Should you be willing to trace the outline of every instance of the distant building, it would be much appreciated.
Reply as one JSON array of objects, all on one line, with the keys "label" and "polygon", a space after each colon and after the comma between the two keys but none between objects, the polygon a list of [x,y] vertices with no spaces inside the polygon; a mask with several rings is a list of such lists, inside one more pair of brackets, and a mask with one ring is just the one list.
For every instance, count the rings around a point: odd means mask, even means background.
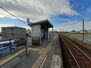
[{"label": "distant building", "polygon": [[79,31],[73,30],[70,32],[68,33],[79,33]]},{"label": "distant building", "polygon": [[[86,30],[84,30],[84,33],[88,33],[88,31]],[[83,30],[78,31],[81,33],[83,33]]]},{"label": "distant building", "polygon": [[87,31],[89,32],[87,33],[91,33],[91,29]]},{"label": "distant building", "polygon": [[72,30],[71,33],[76,33],[76,30]]},{"label": "distant building", "polygon": [[31,31],[32,43],[35,44],[41,44],[41,43],[44,39],[48,39],[49,37],[49,31],[48,33],[49,29],[47,28],[52,28],[53,26],[48,20],[45,20],[41,21],[35,22],[30,25],[31,27]]},{"label": "distant building", "polygon": [[2,38],[5,39],[10,40],[8,39],[13,39],[22,38],[26,38],[26,29],[25,28],[15,27],[4,27],[0,28],[2,29]]}]

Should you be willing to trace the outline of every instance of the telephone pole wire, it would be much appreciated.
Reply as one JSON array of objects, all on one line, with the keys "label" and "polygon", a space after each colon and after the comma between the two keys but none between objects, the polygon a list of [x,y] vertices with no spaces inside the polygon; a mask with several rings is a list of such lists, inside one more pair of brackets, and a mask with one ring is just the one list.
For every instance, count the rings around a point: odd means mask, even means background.
[{"label": "telephone pole wire", "polygon": [[20,21],[24,23],[26,23],[20,19],[10,12],[4,8],[0,6],[1,10],[2,9],[15,18]]}]

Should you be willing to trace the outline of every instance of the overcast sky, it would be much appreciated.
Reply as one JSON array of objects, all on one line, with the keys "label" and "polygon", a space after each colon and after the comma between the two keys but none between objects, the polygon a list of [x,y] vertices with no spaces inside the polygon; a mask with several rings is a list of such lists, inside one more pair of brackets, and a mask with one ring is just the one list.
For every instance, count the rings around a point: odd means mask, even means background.
[{"label": "overcast sky", "polygon": [[[49,19],[49,20],[54,26],[55,30],[64,30],[68,31],[73,30],[73,29],[78,30],[82,29],[82,21],[83,17],[85,19],[86,27],[84,28],[89,29],[90,29],[91,21],[91,0],[0,0],[0,6],[6,9],[13,14],[23,20],[26,21],[26,18],[29,18],[31,22],[47,19]],[[10,15],[4,11],[5,10],[0,9],[0,27],[7,26],[17,26],[24,27],[28,29],[29,27],[28,28],[27,24],[25,24],[15,19]]]}]

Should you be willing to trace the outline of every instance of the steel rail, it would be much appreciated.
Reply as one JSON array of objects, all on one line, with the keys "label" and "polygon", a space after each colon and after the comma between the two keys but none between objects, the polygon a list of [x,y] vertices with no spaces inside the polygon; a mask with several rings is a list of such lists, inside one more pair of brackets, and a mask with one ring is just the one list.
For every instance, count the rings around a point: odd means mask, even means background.
[{"label": "steel rail", "polygon": [[[78,62],[70,49],[66,43],[64,43],[66,46],[71,55],[75,62],[78,68],[81,68],[79,63]],[[63,38],[62,40],[64,41]]]},{"label": "steel rail", "polygon": [[74,44],[68,39],[67,38],[68,42],[69,42],[76,48],[85,56],[88,60],[91,60],[91,58],[84,52]]}]

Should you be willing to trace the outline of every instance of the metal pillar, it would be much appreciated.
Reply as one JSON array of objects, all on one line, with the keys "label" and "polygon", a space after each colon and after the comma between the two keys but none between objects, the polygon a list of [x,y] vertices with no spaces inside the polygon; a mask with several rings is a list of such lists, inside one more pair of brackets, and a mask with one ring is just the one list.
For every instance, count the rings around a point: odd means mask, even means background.
[{"label": "metal pillar", "polygon": [[[28,46],[27,41],[28,41],[26,36],[25,42],[26,40],[25,51],[27,57],[28,55]],[[30,26],[31,25],[28,17],[27,20],[28,26]]]},{"label": "metal pillar", "polygon": [[25,42],[26,40],[25,51],[27,57],[28,55],[28,49],[27,38],[26,38]]},{"label": "metal pillar", "polygon": [[83,43],[84,41],[84,18],[83,20]]},{"label": "metal pillar", "polygon": [[9,42],[10,46],[10,51],[12,51],[12,43],[10,38]]}]

